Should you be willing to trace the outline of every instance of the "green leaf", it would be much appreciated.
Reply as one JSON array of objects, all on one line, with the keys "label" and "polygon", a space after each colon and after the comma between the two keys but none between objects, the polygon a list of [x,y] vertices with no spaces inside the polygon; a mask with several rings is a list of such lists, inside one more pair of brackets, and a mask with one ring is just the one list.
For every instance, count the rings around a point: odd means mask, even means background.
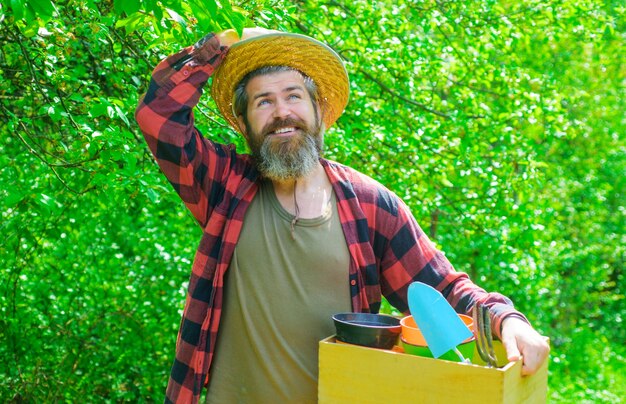
[{"label": "green leaf", "polygon": [[246,15],[241,11],[237,10],[230,12],[223,12],[219,13],[216,19],[219,22],[225,27],[232,28],[236,30],[240,36],[248,21]]},{"label": "green leaf", "polygon": [[236,12],[232,14],[233,20],[233,27],[241,38],[244,28],[247,26],[248,22],[248,18],[245,13],[241,12]]},{"label": "green leaf", "polygon": [[36,13],[38,17],[45,21],[49,20],[52,16],[55,13],[56,9],[51,0],[30,0],[28,3],[33,9]]},{"label": "green leaf", "polygon": [[123,111],[119,106],[116,105],[114,106],[116,114],[126,125],[130,127],[131,125],[127,117]]},{"label": "green leaf", "polygon": [[120,15],[124,13],[128,16],[135,13],[139,11],[141,7],[141,2],[138,0],[114,0],[114,9],[117,14]]},{"label": "green leaf", "polygon": [[147,195],[151,202],[156,203],[158,203],[160,199],[160,195],[152,188],[148,188],[146,192]]},{"label": "green leaf", "polygon": [[20,20],[24,18],[25,17],[24,10],[24,1],[20,0],[11,0],[10,2],[12,10],[13,10],[13,14],[16,20]]},{"label": "green leaf", "polygon": [[229,14],[233,11],[233,8],[229,0],[216,0],[216,3],[220,9],[224,11]]},{"label": "green leaf", "polygon": [[116,29],[121,27],[125,28],[126,33],[130,34],[154,18],[147,14],[138,12],[127,16],[129,17],[119,20],[115,24]]},{"label": "green leaf", "polygon": [[96,118],[104,115],[107,114],[108,109],[110,106],[110,104],[106,102],[103,102],[99,99],[94,99],[94,102],[91,107],[89,111],[90,116]]},{"label": "green leaf", "polygon": [[216,0],[204,0],[200,2],[196,0],[196,1],[191,2],[193,3],[200,9],[204,11],[208,11],[209,15],[213,17],[217,16],[218,14],[218,10],[219,6]]},{"label": "green leaf", "polygon": [[181,25],[181,26],[186,27],[187,25],[186,21],[185,20],[182,16],[172,9],[168,8],[166,8],[166,12],[170,15],[171,19],[175,21]]},{"label": "green leaf", "polygon": [[15,189],[11,190],[10,189],[8,196],[4,197],[3,201],[3,205],[6,207],[13,207],[15,206],[25,198],[24,194]]}]

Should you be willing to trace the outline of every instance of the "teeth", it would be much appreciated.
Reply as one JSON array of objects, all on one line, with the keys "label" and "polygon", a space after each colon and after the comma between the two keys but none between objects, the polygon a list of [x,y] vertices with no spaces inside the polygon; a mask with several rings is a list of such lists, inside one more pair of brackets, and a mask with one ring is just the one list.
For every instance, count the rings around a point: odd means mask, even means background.
[{"label": "teeth", "polygon": [[274,132],[275,134],[279,134],[288,132],[295,131],[295,128],[293,127],[288,127],[286,128],[282,128],[275,131]]}]

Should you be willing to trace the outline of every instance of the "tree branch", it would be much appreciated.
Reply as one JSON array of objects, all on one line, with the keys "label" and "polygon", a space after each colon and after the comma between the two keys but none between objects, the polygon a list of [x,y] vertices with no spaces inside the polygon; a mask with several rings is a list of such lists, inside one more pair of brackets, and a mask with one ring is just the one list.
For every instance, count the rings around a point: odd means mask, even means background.
[{"label": "tree branch", "polygon": [[366,71],[360,68],[359,72],[363,74],[367,78],[376,83],[381,89],[394,97],[399,99],[409,104],[417,107],[422,110],[444,118],[450,118],[450,116],[444,113],[430,108],[423,104],[417,102],[401,95],[396,92],[381,81],[370,74]]}]

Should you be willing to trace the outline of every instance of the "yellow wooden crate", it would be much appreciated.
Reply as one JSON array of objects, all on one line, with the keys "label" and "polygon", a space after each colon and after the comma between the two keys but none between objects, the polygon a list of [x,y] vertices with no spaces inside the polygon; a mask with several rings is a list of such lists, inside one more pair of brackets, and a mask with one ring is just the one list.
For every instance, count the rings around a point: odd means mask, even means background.
[{"label": "yellow wooden crate", "polygon": [[[490,368],[475,364],[465,364],[415,356],[397,352],[370,348],[336,342],[333,336],[320,341],[318,400],[318,404],[365,403],[388,403],[392,404],[411,403],[545,403],[547,393],[547,360],[538,372],[531,376],[521,377],[521,361],[506,364],[498,368]],[[503,357],[501,352],[499,359]]]}]

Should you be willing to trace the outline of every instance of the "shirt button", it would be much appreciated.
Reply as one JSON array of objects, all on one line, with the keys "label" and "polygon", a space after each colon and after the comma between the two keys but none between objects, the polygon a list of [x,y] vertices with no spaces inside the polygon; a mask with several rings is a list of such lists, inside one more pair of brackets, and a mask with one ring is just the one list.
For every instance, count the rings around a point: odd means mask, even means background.
[{"label": "shirt button", "polygon": [[356,280],[351,280],[350,284],[353,286],[357,285],[356,284]]},{"label": "shirt button", "polygon": [[183,73],[183,75],[188,76],[189,75],[189,71],[188,70],[184,70]]}]

